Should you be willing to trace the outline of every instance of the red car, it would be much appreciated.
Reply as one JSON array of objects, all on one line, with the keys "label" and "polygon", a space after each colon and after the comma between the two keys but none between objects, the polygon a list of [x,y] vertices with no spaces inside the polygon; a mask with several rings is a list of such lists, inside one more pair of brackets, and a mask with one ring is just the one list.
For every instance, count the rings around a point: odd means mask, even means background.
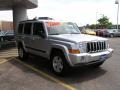
[{"label": "red car", "polygon": [[96,31],[96,35],[99,36],[105,36],[105,33],[107,33],[107,29],[100,29]]}]

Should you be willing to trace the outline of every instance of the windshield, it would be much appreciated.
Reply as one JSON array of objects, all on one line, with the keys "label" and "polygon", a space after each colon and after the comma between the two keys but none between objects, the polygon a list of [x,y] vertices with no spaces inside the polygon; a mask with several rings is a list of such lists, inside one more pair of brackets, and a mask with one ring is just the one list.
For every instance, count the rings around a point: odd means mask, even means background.
[{"label": "windshield", "polygon": [[66,34],[80,34],[80,30],[78,28],[76,24],[69,22],[65,23],[67,22],[62,23],[60,22],[47,22],[47,25],[48,35],[53,35]]}]

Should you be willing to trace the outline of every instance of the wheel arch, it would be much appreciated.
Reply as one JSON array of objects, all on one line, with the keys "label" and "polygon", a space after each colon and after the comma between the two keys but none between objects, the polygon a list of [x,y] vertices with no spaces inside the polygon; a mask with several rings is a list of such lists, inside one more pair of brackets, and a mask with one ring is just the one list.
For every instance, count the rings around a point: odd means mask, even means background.
[{"label": "wheel arch", "polygon": [[20,48],[21,47],[26,51],[27,51],[25,47],[25,45],[22,41],[18,41],[17,43],[17,47]]},{"label": "wheel arch", "polygon": [[115,36],[115,34],[114,33],[110,33],[110,38],[112,34],[114,38]]},{"label": "wheel arch", "polygon": [[63,45],[60,45],[56,44],[58,45],[53,45],[50,51],[50,52],[49,56],[50,54],[49,58],[51,58],[52,54],[54,54],[54,52],[59,51],[62,53],[63,53],[64,57],[65,56],[67,62],[71,67],[72,65],[72,61],[71,63],[68,53],[69,55],[68,48],[67,47]]}]

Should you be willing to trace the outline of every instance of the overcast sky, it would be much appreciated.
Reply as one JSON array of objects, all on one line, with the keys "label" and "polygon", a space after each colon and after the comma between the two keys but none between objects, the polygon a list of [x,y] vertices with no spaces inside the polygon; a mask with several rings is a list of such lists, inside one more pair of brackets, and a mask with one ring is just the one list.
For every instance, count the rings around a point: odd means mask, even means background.
[{"label": "overcast sky", "polygon": [[[39,7],[37,8],[32,10],[28,10],[28,17],[30,18],[34,18],[35,16],[39,17],[40,16],[46,16],[51,17],[58,20],[71,21],[75,22],[80,26],[88,24],[92,24],[94,23],[95,25],[96,21],[96,15],[98,19],[99,18],[103,15],[101,14],[103,14],[108,17],[113,24],[116,24],[117,20],[116,22],[117,15],[116,17],[117,9],[117,5],[115,4],[115,0],[38,0],[39,2]],[[10,11],[1,11],[0,14],[0,20],[12,20],[12,12]],[[119,21],[120,23],[120,18]]]}]

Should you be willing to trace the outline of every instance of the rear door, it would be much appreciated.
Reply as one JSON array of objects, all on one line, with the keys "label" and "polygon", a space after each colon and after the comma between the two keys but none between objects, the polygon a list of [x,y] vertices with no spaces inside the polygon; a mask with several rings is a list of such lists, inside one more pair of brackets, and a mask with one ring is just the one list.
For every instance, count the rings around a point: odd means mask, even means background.
[{"label": "rear door", "polygon": [[17,34],[16,38],[17,36],[16,40],[18,41],[22,40],[23,35],[23,31],[24,23],[20,23],[18,27],[18,30],[16,36]]},{"label": "rear door", "polygon": [[28,51],[29,51],[31,46],[30,43],[31,45],[30,41],[31,35],[32,23],[30,22],[26,23],[25,22],[24,29],[24,34],[22,38],[24,42],[24,44]]}]

